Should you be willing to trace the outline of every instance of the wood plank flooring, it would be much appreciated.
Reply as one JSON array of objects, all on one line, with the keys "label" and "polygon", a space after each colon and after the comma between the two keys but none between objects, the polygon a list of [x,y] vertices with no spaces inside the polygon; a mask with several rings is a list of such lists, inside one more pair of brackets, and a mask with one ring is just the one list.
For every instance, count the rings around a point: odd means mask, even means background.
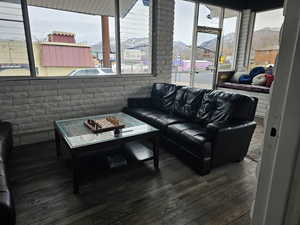
[{"label": "wood plank flooring", "polygon": [[230,164],[213,170],[209,175],[202,177],[198,175],[174,156],[162,149],[160,160],[160,174],[154,171],[152,161],[141,164],[134,163],[121,169],[109,170],[101,169],[102,162],[95,157],[86,161],[93,169],[87,172],[94,175],[88,176],[81,187],[79,195],[73,195],[72,190],[72,176],[68,159],[57,160],[55,153],[55,145],[52,141],[23,147],[15,151],[9,165],[9,176],[15,198],[17,218],[17,225],[123,225],[127,224],[136,225],[250,225],[249,213],[256,184],[255,175],[256,162],[247,158],[242,162]]}]

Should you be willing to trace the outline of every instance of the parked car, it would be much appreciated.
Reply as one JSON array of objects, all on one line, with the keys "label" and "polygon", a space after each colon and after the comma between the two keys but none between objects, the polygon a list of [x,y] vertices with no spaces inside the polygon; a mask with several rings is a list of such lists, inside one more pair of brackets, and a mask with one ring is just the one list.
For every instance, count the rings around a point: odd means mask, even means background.
[{"label": "parked car", "polygon": [[77,69],[72,71],[68,76],[90,76],[107,75],[113,75],[114,73],[112,69],[113,68],[86,68],[82,69]]},{"label": "parked car", "polygon": [[213,72],[215,69],[214,65],[210,65],[206,67],[206,70]]}]

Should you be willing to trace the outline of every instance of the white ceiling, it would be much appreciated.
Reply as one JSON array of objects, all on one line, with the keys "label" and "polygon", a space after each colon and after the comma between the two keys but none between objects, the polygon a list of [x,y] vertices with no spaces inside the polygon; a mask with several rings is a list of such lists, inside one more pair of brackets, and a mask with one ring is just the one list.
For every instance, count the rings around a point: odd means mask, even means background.
[{"label": "white ceiling", "polygon": [[[48,8],[61,10],[77,12],[95,15],[115,16],[115,13],[114,0],[26,0],[28,1],[28,5]],[[120,3],[120,16],[123,17],[127,14],[129,10],[133,7],[137,0],[121,0]],[[12,1],[14,0],[9,0]]]}]

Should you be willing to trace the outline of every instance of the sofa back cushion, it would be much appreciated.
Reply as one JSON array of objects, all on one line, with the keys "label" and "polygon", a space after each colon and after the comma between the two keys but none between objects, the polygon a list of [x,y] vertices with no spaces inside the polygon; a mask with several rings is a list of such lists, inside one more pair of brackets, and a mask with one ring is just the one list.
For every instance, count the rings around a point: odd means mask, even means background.
[{"label": "sofa back cushion", "polygon": [[176,90],[180,87],[175,87],[177,86],[173,84],[161,83],[157,83],[153,84],[151,95],[151,103],[153,107],[159,110],[166,112],[171,112],[174,102],[176,94]]},{"label": "sofa back cushion", "polygon": [[202,102],[200,107],[197,113],[197,119],[201,124],[205,125],[212,122],[218,122],[239,121],[252,121],[254,118],[256,107],[257,100],[247,96],[233,93],[229,93],[218,90],[214,90],[204,94]]},{"label": "sofa back cushion", "polygon": [[196,117],[197,112],[201,104],[204,94],[209,91],[205,89],[200,89],[187,87],[183,87],[179,89],[178,88],[176,95],[173,109],[175,114],[179,116],[184,117],[190,120],[194,120]]}]

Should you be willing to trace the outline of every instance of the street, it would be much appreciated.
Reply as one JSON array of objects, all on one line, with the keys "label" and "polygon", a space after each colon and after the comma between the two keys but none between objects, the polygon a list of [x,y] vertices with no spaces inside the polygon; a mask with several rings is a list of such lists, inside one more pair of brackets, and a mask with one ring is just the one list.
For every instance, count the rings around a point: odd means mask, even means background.
[{"label": "street", "polygon": [[[212,88],[213,76],[213,72],[205,70],[201,71],[199,71],[199,72],[195,74],[195,80],[194,85],[195,87],[204,88]],[[189,86],[190,82],[190,73],[188,72],[176,72],[178,73],[173,72],[172,75],[172,83],[176,83],[178,85],[184,85]]]}]

